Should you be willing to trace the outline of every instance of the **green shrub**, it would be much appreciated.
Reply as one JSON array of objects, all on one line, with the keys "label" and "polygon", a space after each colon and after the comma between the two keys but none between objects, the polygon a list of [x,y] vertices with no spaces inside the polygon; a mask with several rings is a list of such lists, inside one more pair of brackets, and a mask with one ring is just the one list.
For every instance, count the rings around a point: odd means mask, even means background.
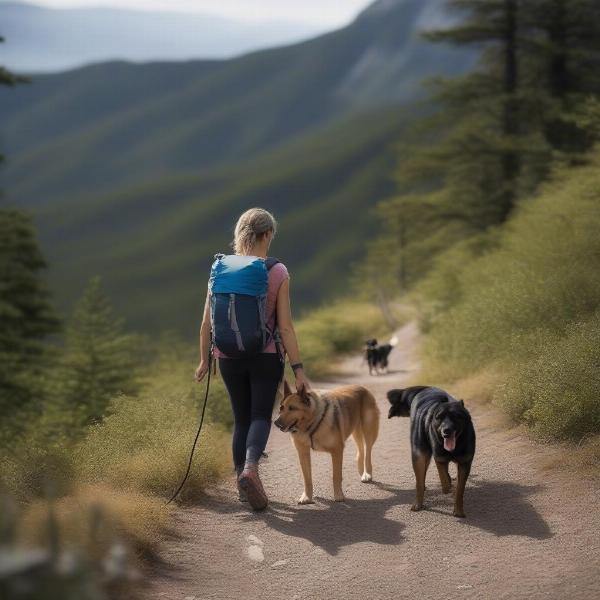
[{"label": "green shrub", "polygon": [[497,393],[497,402],[506,409],[512,417],[527,424],[539,437],[564,439],[571,438],[579,439],[600,431],[600,343],[600,313],[596,313],[590,320],[570,325],[563,336],[540,330],[532,341],[536,350],[532,360],[515,362],[511,375]]},{"label": "green shrub", "polygon": [[33,499],[46,496],[61,496],[68,493],[72,486],[75,468],[71,451],[68,445],[59,443],[46,443],[38,438],[26,436],[22,438],[12,447],[3,449],[0,458],[2,469],[0,473],[0,486],[5,487],[13,496],[21,501],[29,501]]},{"label": "green shrub", "polygon": [[[102,423],[92,427],[87,436],[76,448],[78,479],[85,481],[110,483],[118,488],[128,488],[167,497],[174,491],[184,473],[200,417],[200,400],[204,400],[204,387],[192,383],[193,368],[184,366],[169,368],[165,366],[161,372],[155,374],[136,397],[122,396],[112,401],[109,414]],[[196,498],[207,484],[214,481],[227,470],[230,462],[227,436],[222,425],[211,423],[209,417],[205,422],[195,456],[194,465],[182,495],[183,499]],[[210,406],[219,403],[219,396],[223,396],[222,385],[216,378],[211,383]]]},{"label": "green shrub", "polygon": [[[586,318],[596,310],[600,301],[600,270],[597,265],[600,254],[600,237],[597,233],[600,222],[600,155],[593,166],[561,173],[565,181],[556,180],[546,187],[542,195],[524,205],[498,235],[498,247],[467,264],[456,279],[448,278],[459,301],[432,317],[433,326],[425,344],[426,360],[446,376],[450,373],[460,375],[498,360],[507,361],[517,356],[525,359],[537,350],[528,337],[539,329],[562,333],[570,322]],[[447,288],[436,294],[443,299],[453,292]],[[442,267],[436,276],[441,282],[448,270]]]}]

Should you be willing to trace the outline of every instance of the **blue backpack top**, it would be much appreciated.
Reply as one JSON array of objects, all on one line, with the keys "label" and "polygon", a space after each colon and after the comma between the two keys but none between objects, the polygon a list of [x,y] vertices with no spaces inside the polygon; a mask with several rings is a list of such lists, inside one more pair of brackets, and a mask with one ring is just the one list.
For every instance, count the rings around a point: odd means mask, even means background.
[{"label": "blue backpack top", "polygon": [[263,259],[247,256],[217,254],[212,267],[209,282],[212,335],[213,344],[226,356],[232,358],[250,357],[259,354],[270,341],[276,338],[275,332],[269,331],[266,322],[266,305],[268,286],[268,271],[280,261],[273,258]]}]

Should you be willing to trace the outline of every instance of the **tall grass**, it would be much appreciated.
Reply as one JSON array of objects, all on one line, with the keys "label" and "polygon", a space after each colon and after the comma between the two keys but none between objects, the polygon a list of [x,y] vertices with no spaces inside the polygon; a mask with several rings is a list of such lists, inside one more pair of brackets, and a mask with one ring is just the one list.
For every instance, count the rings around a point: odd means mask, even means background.
[{"label": "tall grass", "polygon": [[507,383],[496,395],[496,399],[514,418],[527,424],[540,435],[548,437],[575,438],[600,429],[599,413],[600,381],[593,368],[598,364],[597,338],[600,295],[600,153],[591,165],[570,171],[559,171],[539,196],[523,204],[515,215],[501,230],[490,233],[486,240],[451,250],[417,291],[429,330],[424,346],[425,368],[439,379],[457,378],[494,365],[505,372]]},{"label": "tall grass", "polygon": [[[0,450],[0,490],[17,500],[21,508],[15,526],[18,532],[15,544],[40,549],[47,553],[55,544],[49,536],[48,515],[52,514],[56,538],[65,549],[77,556],[86,564],[86,577],[91,577],[90,573],[101,572],[113,550],[119,553],[126,570],[144,565],[139,556],[152,557],[171,527],[170,508],[165,504],[183,477],[198,424],[205,388],[193,382],[193,358],[176,346],[159,351],[159,358],[148,364],[139,393],[134,396],[119,395],[112,399],[103,420],[84,431],[69,431],[70,415],[60,415],[57,407],[30,423],[28,430],[12,444]],[[206,420],[189,477],[179,497],[178,502],[188,503],[198,500],[209,485],[229,471],[231,464],[228,433],[229,411],[223,383],[217,378],[212,381]]]}]

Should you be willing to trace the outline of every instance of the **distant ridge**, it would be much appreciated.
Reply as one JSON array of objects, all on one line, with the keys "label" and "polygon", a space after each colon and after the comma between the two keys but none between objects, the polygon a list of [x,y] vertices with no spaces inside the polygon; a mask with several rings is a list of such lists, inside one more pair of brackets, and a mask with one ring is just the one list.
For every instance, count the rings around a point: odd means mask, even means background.
[{"label": "distant ridge", "polygon": [[[100,7],[55,9],[28,3],[0,2],[0,22],[1,32],[8,42],[2,49],[2,63],[13,69],[28,72],[55,72],[114,59],[142,62],[153,60],[184,60],[204,58],[228,58],[258,49],[292,43],[321,33],[323,29],[311,24],[291,22],[277,22],[256,24],[236,21],[209,14],[147,11]],[[111,45],[106,44],[108,31]]]},{"label": "distant ridge", "polygon": [[32,83],[0,94],[2,148],[10,159],[0,173],[0,188],[6,189],[6,200],[35,212],[44,248],[52,265],[52,287],[61,307],[69,307],[90,275],[101,274],[120,312],[138,329],[152,331],[169,328],[187,332],[196,325],[209,260],[216,251],[226,250],[234,220],[243,209],[259,204],[275,211],[286,234],[277,239],[274,251],[293,271],[295,307],[301,309],[345,292],[350,264],[358,259],[376,227],[371,207],[391,193],[397,141],[422,105],[421,80],[436,74],[449,76],[463,72],[474,63],[474,54],[431,44],[421,39],[420,30],[443,18],[443,0],[399,0],[393,3],[376,4],[345,28],[295,45],[256,52],[228,61],[159,62],[136,65],[124,61],[104,63],[58,74],[33,77]]},{"label": "distant ridge", "polygon": [[257,52],[228,61],[198,61],[144,64],[106,63],[59,74],[34,77],[32,84],[0,95],[3,145],[11,160],[0,173],[6,188],[13,190],[24,204],[40,204],[68,194],[108,191],[159,176],[198,171],[221,164],[231,164],[248,159],[346,115],[415,100],[423,94],[422,79],[438,74],[453,75],[472,65],[474,54],[429,43],[421,39],[418,32],[442,11],[443,0],[396,0],[382,13],[366,11],[348,27],[296,45]]}]

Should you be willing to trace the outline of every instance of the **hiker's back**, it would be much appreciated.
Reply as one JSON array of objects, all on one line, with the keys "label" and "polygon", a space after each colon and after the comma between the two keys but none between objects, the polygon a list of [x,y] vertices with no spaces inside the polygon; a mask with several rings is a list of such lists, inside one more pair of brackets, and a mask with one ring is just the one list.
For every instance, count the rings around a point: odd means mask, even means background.
[{"label": "hiker's back", "polygon": [[234,358],[251,357],[263,352],[270,353],[277,352],[276,306],[277,294],[282,283],[288,276],[287,269],[276,259],[270,258],[264,259],[253,256],[227,255],[217,255],[211,271],[209,290],[211,294],[211,313],[213,337],[216,356]]}]

